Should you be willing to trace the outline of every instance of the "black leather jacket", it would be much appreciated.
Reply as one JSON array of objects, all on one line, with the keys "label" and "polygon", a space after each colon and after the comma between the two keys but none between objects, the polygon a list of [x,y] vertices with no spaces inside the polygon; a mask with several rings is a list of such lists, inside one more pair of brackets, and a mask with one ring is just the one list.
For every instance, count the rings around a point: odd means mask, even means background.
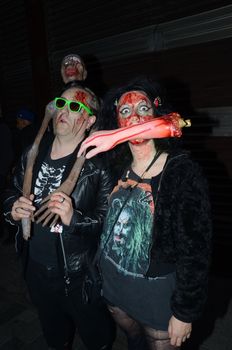
[{"label": "black leather jacket", "polygon": [[[69,226],[63,225],[63,231],[62,235],[63,239],[65,257],[67,261],[68,268],[70,272],[82,272],[86,264],[89,254],[95,250],[101,231],[103,221],[108,205],[108,196],[113,188],[112,179],[108,170],[104,165],[103,161],[96,157],[92,160],[86,160],[80,174],[79,178],[71,196],[73,200],[74,213]],[[13,204],[22,194],[22,188],[27,152],[22,155],[21,161],[16,170],[12,182],[12,187],[6,191],[4,203],[4,214],[7,221],[14,225],[18,226],[16,237],[16,249],[19,254],[23,252],[28,245],[22,238],[22,233],[21,222],[15,222],[11,215],[11,209]],[[45,153],[52,141],[51,137],[43,139],[34,169],[32,189],[42,161],[46,153]],[[69,173],[76,158],[76,153],[75,151],[69,165],[67,165],[62,181],[66,178]],[[63,256],[61,246],[59,250]]]}]

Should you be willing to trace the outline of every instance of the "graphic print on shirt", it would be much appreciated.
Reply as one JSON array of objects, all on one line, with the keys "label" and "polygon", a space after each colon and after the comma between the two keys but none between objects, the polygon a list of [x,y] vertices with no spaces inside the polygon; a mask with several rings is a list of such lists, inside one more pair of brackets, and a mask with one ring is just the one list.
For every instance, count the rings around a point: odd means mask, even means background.
[{"label": "graphic print on shirt", "polygon": [[55,168],[57,167],[52,166],[45,161],[42,164],[38,174],[38,176],[36,180],[34,189],[35,199],[35,203],[36,205],[40,203],[43,198],[44,198],[55,190],[60,186],[65,168],[65,165]]},{"label": "graphic print on shirt", "polygon": [[[133,275],[135,276],[146,273],[149,262],[149,250],[151,241],[154,209],[154,203],[150,185],[145,183],[141,183],[133,190],[132,194],[124,207],[123,206],[128,196],[128,192],[123,185],[123,182],[120,180],[118,185],[111,195],[109,209],[105,223],[101,243],[101,248],[106,259],[116,266],[118,270],[122,272],[126,275]],[[123,208],[119,216],[118,215],[122,207]]]}]

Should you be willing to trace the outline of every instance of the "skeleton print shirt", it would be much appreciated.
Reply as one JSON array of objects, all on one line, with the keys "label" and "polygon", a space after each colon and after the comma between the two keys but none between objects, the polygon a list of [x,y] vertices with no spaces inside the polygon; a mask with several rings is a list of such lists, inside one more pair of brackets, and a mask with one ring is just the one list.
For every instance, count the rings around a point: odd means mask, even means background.
[{"label": "skeleton print shirt", "polygon": [[[62,179],[67,163],[72,155],[70,155],[56,160],[52,160],[50,156],[50,149],[48,154],[42,163],[41,167],[38,173],[34,188],[35,199],[34,202],[35,206],[39,207],[40,203],[44,198],[55,190],[61,185]],[[57,262],[56,254],[57,256],[57,248],[56,244],[58,235],[57,234],[62,227],[61,225],[55,225],[58,227],[53,227],[51,228],[48,226],[43,227],[41,224],[34,224],[33,234],[30,240],[30,257],[41,264],[46,265],[55,265]]]}]

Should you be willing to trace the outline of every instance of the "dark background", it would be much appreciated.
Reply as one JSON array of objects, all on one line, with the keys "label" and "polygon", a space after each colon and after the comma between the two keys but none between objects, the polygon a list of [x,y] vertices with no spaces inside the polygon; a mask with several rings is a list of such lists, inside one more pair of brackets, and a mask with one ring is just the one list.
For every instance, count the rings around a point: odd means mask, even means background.
[{"label": "dark background", "polygon": [[3,114],[9,124],[13,124],[16,111],[24,105],[36,112],[39,121],[43,119],[45,105],[60,91],[62,84],[60,76],[60,63],[65,54],[76,53],[84,57],[88,70],[88,83],[96,93],[102,96],[109,87],[123,83],[139,74],[146,74],[165,83],[168,95],[176,110],[184,116],[192,118],[192,128],[184,130],[183,141],[186,147],[192,151],[193,155],[202,165],[209,181],[214,225],[213,256],[212,270],[216,273],[230,275],[232,239],[231,183],[232,171],[232,103],[231,99],[232,63],[232,1],[205,0],[185,1],[166,0],[161,1],[149,0],[110,0],[106,1],[88,0],[82,1],[44,0],[1,0],[0,25],[0,97]]}]

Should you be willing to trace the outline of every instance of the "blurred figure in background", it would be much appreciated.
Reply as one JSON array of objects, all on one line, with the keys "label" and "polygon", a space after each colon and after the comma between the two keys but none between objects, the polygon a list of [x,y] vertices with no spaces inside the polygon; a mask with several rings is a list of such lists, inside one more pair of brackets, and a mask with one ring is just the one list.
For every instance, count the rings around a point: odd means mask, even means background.
[{"label": "blurred figure in background", "polygon": [[[84,62],[80,55],[74,54],[67,54],[69,55],[64,56],[61,62],[61,66],[60,70],[61,76],[63,83],[63,91],[67,90],[69,88],[74,87],[78,84],[80,86],[85,87],[85,86],[84,82],[87,76],[87,70]],[[49,131],[53,131],[53,126],[51,122],[49,125]],[[50,104],[51,107],[54,101],[50,101],[47,106],[48,109]]]},{"label": "blurred figure in background", "polygon": [[87,77],[87,70],[85,64],[83,60],[80,55],[74,54],[69,54],[64,57],[61,64],[61,76],[66,88],[72,86],[72,84],[83,82]]},{"label": "blurred figure in background", "polygon": [[[11,131],[9,127],[5,121],[2,115],[1,105],[0,108],[0,165],[1,163],[0,170],[0,193],[1,195],[6,185],[11,168],[13,160],[13,155],[12,136]],[[6,234],[4,234],[6,230],[6,225],[3,219],[2,214],[2,200],[0,200],[0,237],[4,236]]]},{"label": "blurred figure in background", "polygon": [[13,159],[12,135],[11,131],[9,127],[5,121],[2,115],[1,106],[0,107],[0,165],[1,163],[0,172],[0,192],[5,186],[6,182],[8,174],[9,174]]},{"label": "blurred figure in background", "polygon": [[14,163],[16,163],[20,157],[24,149],[26,148],[33,143],[34,140],[37,133],[38,128],[36,124],[36,118],[35,113],[34,113],[24,106],[23,108],[19,109],[16,114],[16,122],[15,127],[13,131],[13,136],[14,158]]}]

